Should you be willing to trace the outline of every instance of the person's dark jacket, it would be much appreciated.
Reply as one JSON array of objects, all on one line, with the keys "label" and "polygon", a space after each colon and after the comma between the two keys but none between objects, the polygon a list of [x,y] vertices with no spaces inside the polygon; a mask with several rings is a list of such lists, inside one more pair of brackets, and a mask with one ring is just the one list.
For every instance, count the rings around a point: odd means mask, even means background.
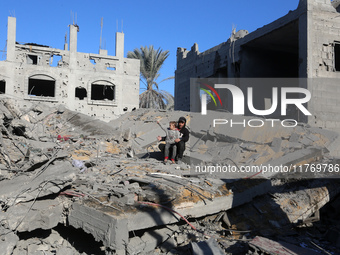
[{"label": "person's dark jacket", "polygon": [[186,119],[184,117],[180,117],[178,121],[179,122],[184,122],[184,125],[182,129],[180,130],[179,131],[181,135],[181,139],[180,137],[181,141],[182,141],[186,143],[189,139],[189,133],[190,133],[188,129],[186,127]]}]

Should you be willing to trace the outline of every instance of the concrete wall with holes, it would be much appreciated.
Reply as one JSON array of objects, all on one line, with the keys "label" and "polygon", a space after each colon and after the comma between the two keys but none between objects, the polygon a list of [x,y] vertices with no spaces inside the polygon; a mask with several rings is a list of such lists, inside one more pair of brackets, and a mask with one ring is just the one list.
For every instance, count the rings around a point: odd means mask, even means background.
[{"label": "concrete wall with holes", "polygon": [[[183,48],[177,48],[177,68],[175,74],[175,110],[190,110],[190,78],[311,78],[301,82],[298,86],[306,88],[311,92],[312,98],[307,107],[313,116],[307,118],[296,109],[292,113],[293,118],[319,127],[340,131],[340,117],[339,113],[340,107],[340,88],[338,80],[340,76],[340,0],[299,0],[297,4],[297,8],[284,16],[250,33],[246,30],[232,31],[230,38],[226,41],[204,52],[199,52],[196,42],[190,51]],[[254,100],[267,100],[260,95]],[[225,104],[228,110],[230,110],[230,104]]]},{"label": "concrete wall with holes", "polygon": [[63,104],[68,108],[107,121],[115,118],[125,112],[138,108],[139,102],[139,86],[140,64],[139,60],[124,58],[124,33],[116,33],[116,56],[109,56],[106,50],[100,50],[99,54],[83,53],[77,52],[77,34],[79,29],[78,25],[70,25],[70,37],[69,44],[65,43],[63,50],[36,44],[16,44],[16,18],[8,17],[7,56],[6,61],[0,61],[0,93],[22,99],[17,101],[18,107],[25,107],[26,101],[48,102],[55,105]]}]

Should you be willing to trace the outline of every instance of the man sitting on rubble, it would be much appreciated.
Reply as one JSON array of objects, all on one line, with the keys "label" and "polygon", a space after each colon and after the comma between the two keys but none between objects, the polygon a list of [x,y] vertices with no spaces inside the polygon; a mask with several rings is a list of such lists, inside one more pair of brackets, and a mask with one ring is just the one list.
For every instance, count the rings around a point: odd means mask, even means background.
[{"label": "man sitting on rubble", "polygon": [[[185,150],[185,144],[189,139],[189,131],[186,127],[186,121],[185,117],[180,117],[178,121],[178,129],[180,133],[180,137],[181,138],[175,139],[175,144],[177,151],[176,158],[177,164],[181,164],[182,162],[183,155]],[[165,144],[160,144],[159,147],[159,148],[164,154],[165,148]],[[165,137],[158,136],[157,139],[160,141],[165,141]]]}]

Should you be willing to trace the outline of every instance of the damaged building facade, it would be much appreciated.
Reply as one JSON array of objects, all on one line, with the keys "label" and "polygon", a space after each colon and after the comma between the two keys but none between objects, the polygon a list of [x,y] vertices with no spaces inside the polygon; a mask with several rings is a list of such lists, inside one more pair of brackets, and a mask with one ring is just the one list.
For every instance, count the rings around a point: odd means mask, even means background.
[{"label": "damaged building facade", "polygon": [[9,16],[8,21],[7,50],[7,59],[0,62],[0,93],[24,100],[17,100],[18,106],[25,108],[27,101],[46,102],[56,105],[63,104],[68,108],[103,120],[108,121],[127,111],[138,108],[139,100],[139,75],[140,65],[139,60],[124,58],[124,33],[116,32],[116,56],[109,56],[107,50],[100,49],[98,54],[77,52],[77,34],[79,30],[79,25],[70,25],[69,38],[69,45],[65,41],[64,50],[52,48],[45,46],[31,43],[25,44],[16,43],[16,18]]},{"label": "damaged building facade", "polygon": [[[228,40],[204,52],[199,52],[196,42],[189,51],[184,48],[177,48],[177,66],[175,82],[175,110],[190,110],[190,78],[313,78],[311,79],[302,79],[293,87],[300,87],[308,89],[313,97],[306,107],[313,115],[306,117],[293,112],[288,116],[300,121],[316,126],[339,131],[340,117],[338,109],[340,102],[338,95],[340,88],[335,78],[340,78],[340,21],[339,17],[340,7],[340,1],[320,0],[300,0],[297,9],[249,34],[247,30],[234,31]],[[260,109],[266,108],[271,105],[272,91],[267,92],[262,91],[253,97]],[[227,99],[227,110],[231,111],[231,100]],[[281,87],[276,83],[274,87]],[[240,88],[245,90],[241,83]]]}]

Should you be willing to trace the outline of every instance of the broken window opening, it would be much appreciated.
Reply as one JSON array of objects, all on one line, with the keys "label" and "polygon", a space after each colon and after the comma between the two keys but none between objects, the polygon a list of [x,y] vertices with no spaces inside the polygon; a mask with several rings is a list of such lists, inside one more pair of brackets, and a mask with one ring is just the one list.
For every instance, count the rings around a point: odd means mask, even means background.
[{"label": "broken window opening", "polygon": [[0,81],[0,94],[5,94],[6,90],[6,84],[5,80],[1,80],[3,81]]},{"label": "broken window opening", "polygon": [[239,62],[241,66],[235,66],[235,71],[240,73],[238,77],[245,78],[260,78],[264,77],[269,78],[295,78],[299,77],[299,20],[297,19],[287,24],[256,39],[248,41],[247,43],[242,45],[242,61]]},{"label": "broken window opening", "polygon": [[116,69],[117,68],[113,67],[108,66],[106,69],[108,70],[115,71]]},{"label": "broken window opening", "polygon": [[95,84],[91,84],[91,100],[108,100],[113,101],[114,99],[115,94],[114,91],[114,86],[112,85]]},{"label": "broken window opening", "polygon": [[59,62],[62,60],[62,56],[60,55],[52,55],[50,58],[50,59],[49,63],[51,67],[55,67],[59,66]]},{"label": "broken window opening", "polygon": [[96,63],[94,59],[90,59],[90,62],[94,65],[96,65]]},{"label": "broken window opening", "polygon": [[36,55],[27,55],[27,64],[37,65],[38,63],[39,57]]},{"label": "broken window opening", "polygon": [[340,43],[335,43],[334,46],[334,57],[335,59],[334,58],[335,64],[335,71],[340,71]]},{"label": "broken window opening", "polygon": [[55,97],[55,81],[53,80],[46,80],[29,78],[28,89],[28,95],[31,96],[54,97]]},{"label": "broken window opening", "polygon": [[87,90],[85,88],[81,87],[76,87],[75,90],[75,97],[78,98],[80,99],[78,100],[84,100],[85,97],[86,99],[87,95]]}]

